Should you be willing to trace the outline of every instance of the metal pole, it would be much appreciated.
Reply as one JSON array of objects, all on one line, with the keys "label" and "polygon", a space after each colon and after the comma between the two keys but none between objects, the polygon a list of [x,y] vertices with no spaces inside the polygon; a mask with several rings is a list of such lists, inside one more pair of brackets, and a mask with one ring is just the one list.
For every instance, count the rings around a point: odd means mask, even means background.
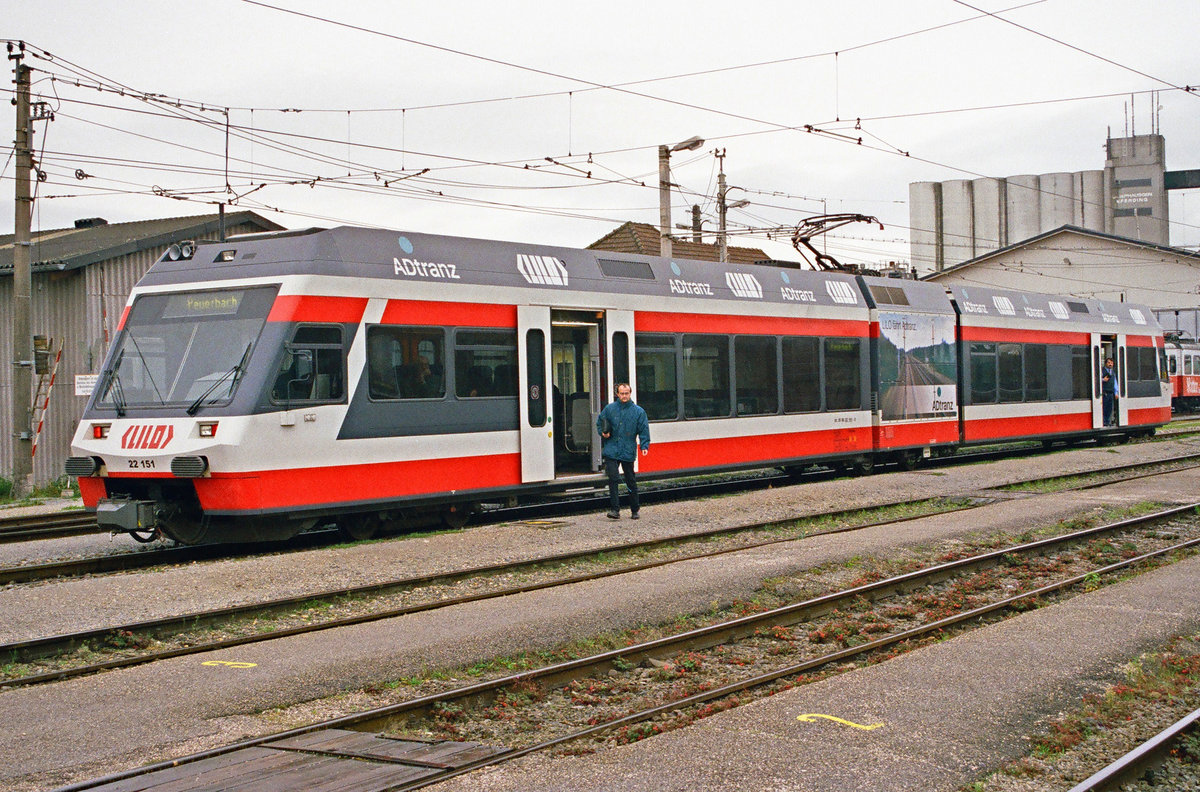
[{"label": "metal pole", "polygon": [[32,489],[32,396],[31,265],[31,230],[32,198],[30,186],[32,167],[32,153],[30,141],[30,69],[22,64],[23,49],[23,44],[15,55],[10,48],[9,58],[16,62],[15,212],[13,268],[13,306],[11,411],[13,430],[13,497],[26,496]]},{"label": "metal pole", "polygon": [[670,198],[669,148],[665,145],[659,145],[659,192],[660,214],[660,256],[670,258],[673,253],[670,233],[671,225]]},{"label": "metal pole", "polygon": [[727,235],[726,230],[727,202],[727,188],[723,166],[724,150],[717,154],[720,169],[718,176],[718,204],[719,226],[718,236],[719,242],[719,254],[718,261],[723,263],[728,261]]},{"label": "metal pole", "polygon": [[697,244],[702,244],[702,228],[701,209],[698,204],[694,204],[692,208],[692,220],[693,242]]}]

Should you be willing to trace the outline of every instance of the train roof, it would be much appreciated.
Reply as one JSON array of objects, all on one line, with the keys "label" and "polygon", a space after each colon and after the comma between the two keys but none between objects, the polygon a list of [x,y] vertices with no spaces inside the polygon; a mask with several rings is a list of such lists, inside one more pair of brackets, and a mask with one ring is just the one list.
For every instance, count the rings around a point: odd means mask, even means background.
[{"label": "train roof", "polygon": [[1085,325],[1094,330],[1109,332],[1116,330],[1141,334],[1162,332],[1155,315],[1145,306],[1121,302],[1099,301],[1060,295],[1049,295],[974,286],[949,285],[948,289],[965,324],[987,325],[994,324],[1005,324],[1008,320],[1035,321],[1051,326],[1062,325],[1072,330],[1083,330]]},{"label": "train roof", "polygon": [[173,261],[165,257],[154,264],[139,286],[185,285],[233,279],[316,275],[443,283],[449,288],[496,286],[572,291],[720,299],[785,304],[867,308],[852,274],[693,260],[376,229],[344,226],[330,229],[309,229],[234,237],[222,242],[200,242],[190,259]]}]

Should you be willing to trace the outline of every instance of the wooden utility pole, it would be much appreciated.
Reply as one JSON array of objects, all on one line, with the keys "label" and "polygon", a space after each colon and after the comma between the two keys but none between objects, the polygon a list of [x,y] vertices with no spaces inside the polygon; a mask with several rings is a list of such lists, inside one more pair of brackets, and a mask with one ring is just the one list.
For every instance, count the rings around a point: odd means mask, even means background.
[{"label": "wooden utility pole", "polygon": [[23,41],[15,46],[10,42],[8,46],[8,59],[15,61],[16,105],[15,170],[15,219],[13,265],[11,416],[13,431],[13,497],[23,497],[32,491],[32,373],[33,363],[31,317],[31,235],[32,197],[30,183],[32,168],[32,150],[30,138],[30,68],[21,62],[24,56]]}]

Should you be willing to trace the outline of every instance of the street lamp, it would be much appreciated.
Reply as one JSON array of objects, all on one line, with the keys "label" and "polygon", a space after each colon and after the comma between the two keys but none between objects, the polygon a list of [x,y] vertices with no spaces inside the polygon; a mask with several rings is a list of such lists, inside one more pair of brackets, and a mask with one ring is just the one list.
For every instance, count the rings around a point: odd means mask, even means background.
[{"label": "street lamp", "polygon": [[695,150],[703,146],[705,141],[701,137],[694,136],[671,146],[665,145],[659,145],[659,186],[660,208],[660,255],[669,258],[672,254],[670,198],[670,188],[669,159],[671,153],[686,150],[690,151]]}]

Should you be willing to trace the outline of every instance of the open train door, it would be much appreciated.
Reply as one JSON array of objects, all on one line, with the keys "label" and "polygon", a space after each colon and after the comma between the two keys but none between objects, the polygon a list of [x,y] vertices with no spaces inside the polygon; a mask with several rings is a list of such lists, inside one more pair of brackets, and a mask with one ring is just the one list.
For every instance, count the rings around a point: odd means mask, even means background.
[{"label": "open train door", "polygon": [[1113,356],[1116,369],[1117,384],[1116,391],[1116,425],[1126,427],[1129,423],[1129,400],[1123,397],[1128,393],[1126,386],[1127,382],[1127,351],[1125,334],[1115,334],[1116,352]]},{"label": "open train door", "polygon": [[554,432],[560,428],[553,426],[553,411],[551,406],[550,345],[551,334],[550,311],[549,306],[517,306],[517,317],[520,396],[519,400],[520,444],[522,482],[548,481],[555,477]]},{"label": "open train door", "polygon": [[1091,410],[1092,414],[1093,428],[1102,428],[1104,424],[1101,373],[1104,362],[1104,351],[1099,333],[1090,333],[1092,387]]},{"label": "open train door", "polygon": [[[608,384],[607,401],[611,401],[616,398],[616,386],[622,382],[630,384],[633,402],[637,402],[637,392],[636,373],[632,364],[634,357],[634,315],[632,311],[612,310],[606,312],[605,318],[607,386]],[[635,471],[638,457],[635,454]]]}]

